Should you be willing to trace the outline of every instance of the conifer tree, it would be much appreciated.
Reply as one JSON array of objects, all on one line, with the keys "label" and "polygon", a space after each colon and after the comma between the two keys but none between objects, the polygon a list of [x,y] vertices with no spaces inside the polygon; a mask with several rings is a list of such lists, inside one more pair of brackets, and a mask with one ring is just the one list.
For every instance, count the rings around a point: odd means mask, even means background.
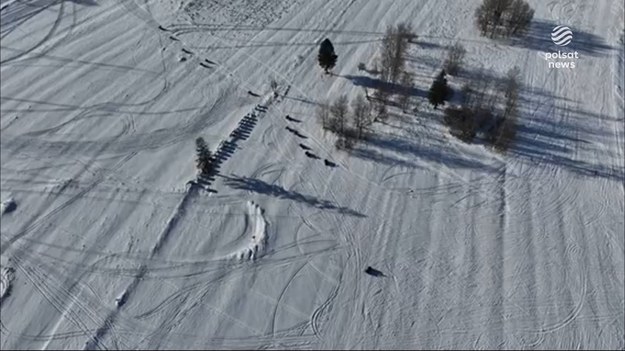
[{"label": "conifer tree", "polygon": [[449,99],[451,91],[447,84],[447,80],[445,77],[446,73],[445,70],[442,70],[433,83],[428,93],[428,100],[434,107],[436,109],[438,105],[443,105],[445,101]]},{"label": "conifer tree", "polygon": [[329,73],[329,70],[335,66],[338,56],[335,54],[333,46],[329,39],[326,38],[321,44],[319,49],[318,58],[319,64],[325,71],[325,73]]},{"label": "conifer tree", "polygon": [[206,175],[210,172],[211,168],[211,153],[205,141],[201,136],[196,139],[196,164],[197,168],[201,175]]}]

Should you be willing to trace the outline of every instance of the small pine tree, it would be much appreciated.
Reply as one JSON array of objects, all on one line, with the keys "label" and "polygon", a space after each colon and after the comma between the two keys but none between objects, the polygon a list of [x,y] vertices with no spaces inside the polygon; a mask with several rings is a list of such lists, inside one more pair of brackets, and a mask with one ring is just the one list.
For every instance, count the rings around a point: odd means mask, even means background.
[{"label": "small pine tree", "polygon": [[329,73],[329,70],[335,66],[338,56],[335,54],[333,46],[329,39],[326,38],[321,44],[319,49],[318,58],[319,64],[325,71],[325,73]]},{"label": "small pine tree", "polygon": [[205,141],[201,136],[196,139],[196,164],[197,168],[201,175],[206,175],[210,172],[211,168],[211,153]]},{"label": "small pine tree", "polygon": [[428,100],[434,107],[436,109],[438,105],[444,105],[445,101],[449,99],[451,91],[447,84],[447,80],[445,77],[446,73],[445,70],[442,70],[433,83],[428,93]]}]

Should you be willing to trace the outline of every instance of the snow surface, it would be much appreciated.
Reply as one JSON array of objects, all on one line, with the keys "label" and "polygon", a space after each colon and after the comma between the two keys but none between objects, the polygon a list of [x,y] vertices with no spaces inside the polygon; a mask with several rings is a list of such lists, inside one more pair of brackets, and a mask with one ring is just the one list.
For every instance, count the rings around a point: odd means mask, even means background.
[{"label": "snow surface", "polygon": [[[479,0],[328,1],[158,0],[1,0],[1,199],[12,197],[20,204],[20,216],[2,215],[1,246],[2,269],[2,290],[12,292],[2,298],[0,347],[57,349],[134,348],[541,348],[625,348],[624,235],[623,2],[619,0],[530,0],[536,12],[528,37],[516,42],[495,41],[479,36],[472,21]],[[432,110],[422,97],[441,65],[445,46],[460,40],[467,49],[464,79],[481,70],[500,76],[516,64],[523,72],[522,114],[516,144],[505,156],[452,138],[441,123],[441,110]],[[410,47],[409,67],[415,74],[420,108],[417,116],[400,116],[375,126],[375,136],[349,154],[334,149],[335,136],[323,132],[314,117],[316,104],[344,93],[354,96],[376,82],[357,67],[361,61],[370,66],[386,26],[409,20],[420,39]],[[543,55],[555,49],[548,36],[555,25],[570,25],[575,37],[566,49],[580,52],[576,69],[549,69]],[[219,155],[218,176],[195,182],[194,140],[201,135]],[[339,57],[333,76],[325,76],[315,61],[319,41],[330,37]],[[289,93],[274,100],[269,83],[274,80]],[[319,159],[306,157],[299,144],[306,144]],[[385,274],[377,277],[363,273],[369,265]],[[338,167],[325,167],[323,159],[336,163]],[[287,114],[301,122],[285,120]]]}]

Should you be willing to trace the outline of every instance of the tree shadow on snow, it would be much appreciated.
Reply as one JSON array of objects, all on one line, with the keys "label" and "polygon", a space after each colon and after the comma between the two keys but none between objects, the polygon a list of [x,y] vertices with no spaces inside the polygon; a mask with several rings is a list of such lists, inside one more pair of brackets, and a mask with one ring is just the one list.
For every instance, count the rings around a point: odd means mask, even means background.
[{"label": "tree shadow on snow", "polygon": [[238,189],[252,191],[258,193],[291,200],[309,205],[316,208],[332,210],[342,214],[363,218],[365,215],[359,212],[346,207],[337,206],[329,201],[316,198],[312,196],[306,195],[293,191],[289,191],[278,185],[270,184],[258,179],[235,176],[222,176],[225,180],[225,184],[233,188]]},{"label": "tree shadow on snow", "polygon": [[542,19],[534,19],[527,32],[524,36],[510,39],[511,46],[517,46],[539,51],[552,52],[559,51],[569,52],[576,51],[583,55],[598,56],[616,49],[604,42],[603,38],[591,33],[582,30],[573,26],[569,26],[573,34],[572,42],[565,46],[561,46],[555,45],[551,39],[551,33],[554,28],[560,24],[555,22]]},{"label": "tree shadow on snow", "polygon": [[[588,126],[577,125],[577,123],[586,123],[593,119],[600,119],[611,120],[609,116],[601,116],[581,110],[555,107],[550,114],[545,116],[539,115],[531,117],[531,123],[522,117],[517,123],[517,132],[514,143],[507,152],[511,154],[536,164],[544,164],[559,168],[583,176],[604,178],[621,182],[625,181],[625,169],[608,163],[600,158],[592,160],[584,160],[577,157],[578,151],[583,150],[590,153],[595,152],[600,153],[605,149],[605,145],[616,142],[611,132]],[[554,115],[567,115],[567,120],[553,120]]]},{"label": "tree shadow on snow", "polygon": [[346,75],[341,77],[351,80],[354,85],[359,86],[370,89],[376,89],[385,88],[389,91],[398,92],[405,92],[409,95],[414,96],[425,98],[427,96],[426,92],[422,90],[415,87],[405,87],[401,85],[389,83],[373,77],[358,75]]}]

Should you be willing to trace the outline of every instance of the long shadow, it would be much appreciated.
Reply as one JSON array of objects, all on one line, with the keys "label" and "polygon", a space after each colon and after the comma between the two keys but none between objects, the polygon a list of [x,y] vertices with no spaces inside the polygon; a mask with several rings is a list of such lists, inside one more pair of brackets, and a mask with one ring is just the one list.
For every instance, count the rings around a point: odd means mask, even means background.
[{"label": "long shadow", "polygon": [[531,24],[530,27],[525,35],[521,37],[510,39],[511,45],[539,51],[544,51],[553,52],[558,50],[567,52],[576,51],[583,55],[599,56],[616,49],[604,42],[603,38],[575,27],[569,26],[573,34],[572,41],[566,46],[561,46],[555,45],[551,39],[551,33],[554,28],[560,24],[555,22],[543,19],[534,19]]},{"label": "long shadow", "polygon": [[358,75],[346,75],[341,77],[351,80],[354,85],[359,86],[366,88],[376,89],[385,88],[390,91],[401,93],[407,93],[408,95],[420,97],[424,98],[427,97],[427,93],[424,91],[415,87],[407,87],[397,84],[390,83],[379,79],[366,76]]},{"label": "long shadow", "polygon": [[252,191],[258,193],[291,200],[309,205],[316,208],[336,211],[338,213],[362,218],[367,216],[359,212],[346,207],[338,206],[327,200],[322,200],[312,196],[306,195],[293,191],[287,190],[280,186],[274,184],[270,184],[258,179],[245,177],[241,177],[234,175],[230,177],[221,175],[225,180],[225,184],[233,188],[238,189]]},{"label": "long shadow", "polygon": [[[474,87],[483,82],[492,82],[494,88],[498,91],[502,91],[506,80],[506,76],[497,74],[490,69],[482,67],[463,67],[458,75],[468,81],[473,83]],[[571,101],[569,99],[554,95],[550,92],[538,87],[532,87],[520,81],[519,90],[519,98],[520,104],[522,104],[533,101],[534,95],[555,100]]]},{"label": "long shadow", "polygon": [[[610,134],[597,129],[591,129],[582,125],[576,125],[560,121],[550,121],[549,116],[542,116],[545,118],[534,118],[531,125],[523,124],[523,118],[517,123],[517,133],[514,143],[507,152],[522,158],[526,158],[534,162],[548,164],[583,176],[598,177],[621,182],[625,181],[625,168],[606,164],[600,159],[592,160],[596,163],[591,163],[581,159],[576,159],[576,150],[603,150],[596,146],[615,142]],[[583,111],[557,108],[553,112],[557,114],[567,113],[567,119],[584,120],[603,117]],[[590,137],[590,141],[579,138],[578,135]]]},{"label": "long shadow", "polygon": [[377,150],[360,146],[358,146],[351,150],[350,151],[350,155],[354,156],[361,159],[371,161],[385,165],[392,166],[400,166],[408,168],[419,168],[416,164],[403,160],[390,156],[385,155],[378,151]]},{"label": "long shadow", "polygon": [[[601,121],[616,122],[620,119],[575,108],[578,102],[557,96],[550,92],[542,89],[521,84],[520,88],[519,105],[519,116],[517,123],[515,140],[506,153],[527,159],[534,163],[545,164],[564,169],[585,176],[601,177],[619,181],[623,181],[625,171],[621,168],[603,163],[600,159],[593,164],[577,158],[576,150],[583,150],[592,152],[593,147],[600,151],[597,145],[609,144],[614,142],[611,130],[607,131],[602,129],[603,123],[587,123],[592,120]],[[464,75],[472,81],[492,81],[494,89],[488,95],[499,94],[502,89],[496,89],[503,84],[504,78],[482,69],[466,69]],[[549,105],[548,109],[536,109],[543,103]],[[496,98],[501,102],[503,97]]]},{"label": "long shadow", "polygon": [[383,32],[364,31],[346,30],[320,29],[299,28],[279,27],[264,26],[242,25],[207,24],[195,23],[193,25],[183,24],[173,24],[167,27],[179,33],[180,32],[194,32],[206,30],[211,31],[224,31],[228,32],[233,31],[251,31],[255,32],[260,31],[286,31],[295,32],[328,33],[348,35],[377,36],[383,35]]},{"label": "long shadow", "polygon": [[[270,42],[238,44],[230,45],[224,45],[218,46],[214,45],[203,47],[205,46],[193,46],[193,48],[207,50],[231,49],[248,48],[260,48],[267,47],[265,48],[276,47],[289,47],[304,46],[315,47],[319,45],[315,40],[311,42]],[[372,39],[368,40],[349,41],[337,42],[333,42],[333,46],[352,45],[357,45],[373,43],[381,41],[383,39]]]},{"label": "long shadow", "polygon": [[486,172],[493,173],[498,173],[498,170],[474,159],[464,157],[460,154],[454,153],[454,151],[441,149],[444,148],[443,144],[429,146],[412,143],[410,140],[395,136],[388,137],[383,135],[372,135],[368,137],[366,142],[381,149],[392,151],[400,154],[404,154],[428,161],[434,163],[441,163],[451,168],[479,169]]}]

